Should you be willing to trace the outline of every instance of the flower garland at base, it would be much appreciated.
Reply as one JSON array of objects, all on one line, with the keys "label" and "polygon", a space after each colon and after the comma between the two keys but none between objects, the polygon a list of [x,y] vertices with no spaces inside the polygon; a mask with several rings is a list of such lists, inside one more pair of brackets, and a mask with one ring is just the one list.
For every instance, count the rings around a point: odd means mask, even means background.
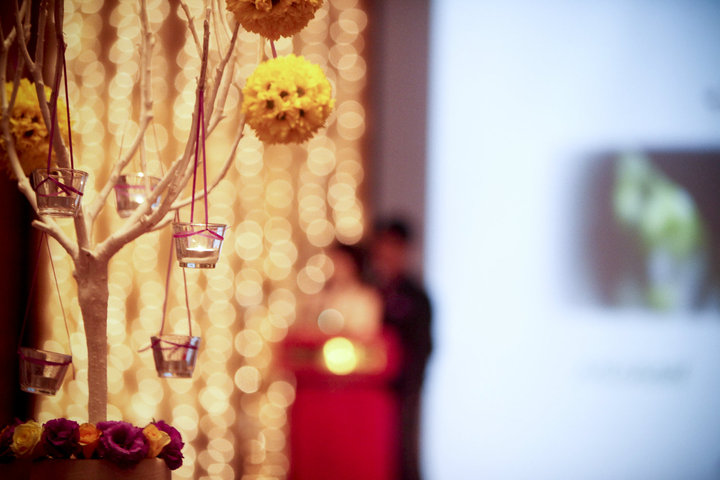
[{"label": "flower garland at base", "polygon": [[124,468],[130,468],[145,458],[162,458],[171,471],[181,467],[183,460],[182,449],[184,445],[181,435],[175,428],[162,421],[155,421],[142,428],[136,427],[129,423],[120,421],[112,421],[100,422],[96,425],[89,423],[79,424],[74,421],[62,418],[47,421],[43,426],[33,420],[23,423],[16,421],[0,431],[0,462],[7,462],[16,459],[36,460],[48,457],[56,459],[106,459]]}]

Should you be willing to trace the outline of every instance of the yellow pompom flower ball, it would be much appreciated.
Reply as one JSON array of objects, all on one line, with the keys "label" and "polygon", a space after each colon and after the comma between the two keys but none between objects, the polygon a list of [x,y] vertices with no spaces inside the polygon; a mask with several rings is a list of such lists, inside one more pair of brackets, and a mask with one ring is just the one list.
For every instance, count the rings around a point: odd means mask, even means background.
[{"label": "yellow pompom flower ball", "polygon": [[247,30],[261,35],[271,40],[276,40],[280,37],[289,37],[303,29],[313,17],[322,4],[322,0],[227,0],[227,9],[234,14],[237,21]]},{"label": "yellow pompom flower ball", "polygon": [[246,121],[255,131],[260,140],[269,144],[280,143],[301,143],[312,137],[325,123],[334,106],[334,100],[331,96],[331,85],[320,67],[299,56],[291,55],[271,59],[261,63],[247,79],[243,92],[242,112],[246,115]]},{"label": "yellow pompom flower ball", "polygon": [[[9,116],[9,126],[19,160],[25,174],[29,175],[34,169],[47,166],[49,142],[49,132],[44,122],[39,106],[35,84],[26,79],[21,79],[18,89],[15,102]],[[67,126],[67,117],[64,103],[58,98],[57,109],[58,122],[63,138],[68,139]],[[12,178],[16,177],[10,166],[8,154],[4,136],[0,134],[0,162]],[[12,93],[13,83],[8,81],[5,86],[8,102]],[[46,85],[45,89],[48,100],[51,94],[51,89]],[[54,164],[55,152],[51,164]]]}]

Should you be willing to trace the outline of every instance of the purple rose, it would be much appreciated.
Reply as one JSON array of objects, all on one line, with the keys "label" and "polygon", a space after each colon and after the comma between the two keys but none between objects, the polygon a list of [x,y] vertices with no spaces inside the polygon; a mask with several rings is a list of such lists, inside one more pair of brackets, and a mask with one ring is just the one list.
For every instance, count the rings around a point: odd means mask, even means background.
[{"label": "purple rose", "polygon": [[170,470],[174,470],[182,466],[183,458],[182,449],[184,445],[181,435],[178,430],[161,420],[154,423],[159,430],[166,432],[170,437],[170,443],[163,448],[158,457],[163,459]]},{"label": "purple rose", "polygon": [[16,426],[22,423],[19,419],[15,419],[12,423],[3,428],[0,432],[0,462],[4,462],[11,461],[15,457],[14,453],[11,448],[11,446],[13,439],[13,434]]},{"label": "purple rose", "polygon": [[133,466],[146,457],[148,452],[149,446],[141,428],[136,427],[127,422],[117,421],[107,421],[97,423],[97,428],[103,432],[98,447],[98,451],[100,458],[108,459],[122,467],[129,467]]},{"label": "purple rose", "polygon": [[41,442],[46,454],[54,458],[61,459],[70,458],[71,455],[76,452],[79,446],[79,426],[77,422],[62,418],[47,421],[44,425]]}]

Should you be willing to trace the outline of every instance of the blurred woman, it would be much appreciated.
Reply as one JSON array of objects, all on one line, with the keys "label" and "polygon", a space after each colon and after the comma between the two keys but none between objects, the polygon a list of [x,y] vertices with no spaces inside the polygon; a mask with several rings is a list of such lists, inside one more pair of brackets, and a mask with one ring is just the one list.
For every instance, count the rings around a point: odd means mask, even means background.
[{"label": "blurred woman", "polygon": [[379,291],[362,281],[361,271],[363,260],[362,251],[354,246],[335,244],[326,253],[332,264],[332,272],[323,289],[298,306],[298,318],[284,344],[283,354],[286,367],[294,373],[297,384],[295,401],[290,410],[290,480],[394,480],[396,476],[397,410],[387,383],[397,370],[394,343],[382,330],[382,301]]}]

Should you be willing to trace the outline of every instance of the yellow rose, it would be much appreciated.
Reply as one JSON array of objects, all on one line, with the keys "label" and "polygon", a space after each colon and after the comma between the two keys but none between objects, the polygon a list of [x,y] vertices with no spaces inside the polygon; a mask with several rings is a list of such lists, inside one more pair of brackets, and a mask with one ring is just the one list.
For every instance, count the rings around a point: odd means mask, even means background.
[{"label": "yellow rose", "polygon": [[157,457],[165,446],[169,444],[171,439],[168,433],[160,430],[152,423],[146,426],[143,430],[143,433],[148,441],[149,447],[147,458],[153,458]]},{"label": "yellow rose", "polygon": [[42,426],[37,422],[32,420],[17,426],[14,431],[11,447],[17,458],[34,458],[36,447],[40,441],[42,434]]},{"label": "yellow rose", "polygon": [[93,423],[84,423],[79,426],[79,444],[82,449],[83,456],[87,459],[91,458],[99,442],[100,437],[102,433]]}]

